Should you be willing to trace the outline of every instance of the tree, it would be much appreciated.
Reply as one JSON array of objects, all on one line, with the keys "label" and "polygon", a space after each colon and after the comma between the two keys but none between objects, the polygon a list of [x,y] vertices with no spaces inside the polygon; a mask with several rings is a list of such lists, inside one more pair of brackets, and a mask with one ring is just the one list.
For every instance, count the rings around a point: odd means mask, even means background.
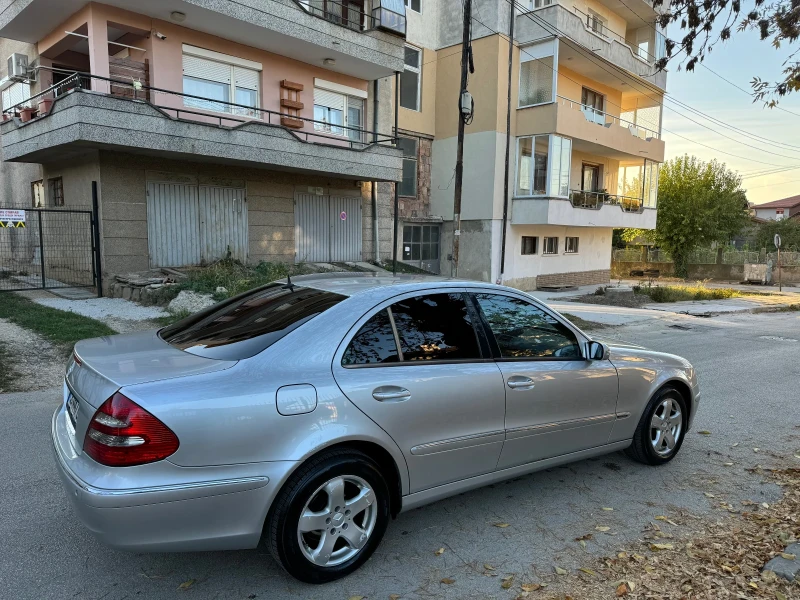
[{"label": "tree", "polygon": [[758,249],[765,248],[770,252],[775,252],[774,237],[776,233],[781,234],[782,249],[792,251],[800,250],[800,222],[793,219],[783,219],[781,220],[771,221],[759,225],[756,231],[755,241]]},{"label": "tree", "polygon": [[[694,249],[715,242],[727,242],[747,224],[749,219],[749,210],[745,192],[741,187],[741,177],[715,160],[708,162],[685,155],[665,162],[661,167],[658,192],[658,215],[656,229],[648,234],[655,243],[669,252],[673,259],[677,276],[685,278],[688,274],[688,259]],[[642,230],[625,230],[622,237],[631,239],[642,234]]]},{"label": "tree", "polygon": [[[678,23],[684,35],[680,40],[666,39],[666,56],[657,62],[657,67],[663,69],[671,59],[685,51],[685,69],[693,71],[698,62],[702,62],[719,42],[728,40],[736,31],[757,30],[762,40],[770,40],[775,48],[796,43],[800,37],[800,3],[796,0],[776,0],[768,4],[763,0],[753,0],[745,8],[739,0],[654,0],[654,7],[668,5],[658,19],[659,25],[664,29],[671,23]],[[776,105],[778,97],[800,90],[800,61],[797,57],[799,48],[793,51],[783,64],[783,79],[775,82],[764,81],[756,76],[751,82],[754,100],[764,100],[770,108]]]}]

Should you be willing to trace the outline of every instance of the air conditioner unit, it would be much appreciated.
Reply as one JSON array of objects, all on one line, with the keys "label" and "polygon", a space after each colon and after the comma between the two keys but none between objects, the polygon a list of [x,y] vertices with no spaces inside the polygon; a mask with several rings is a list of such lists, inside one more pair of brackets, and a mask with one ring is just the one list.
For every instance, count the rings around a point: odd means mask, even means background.
[{"label": "air conditioner unit", "polygon": [[8,59],[8,78],[19,81],[28,80],[29,76],[29,60],[27,55],[19,53],[13,53]]}]

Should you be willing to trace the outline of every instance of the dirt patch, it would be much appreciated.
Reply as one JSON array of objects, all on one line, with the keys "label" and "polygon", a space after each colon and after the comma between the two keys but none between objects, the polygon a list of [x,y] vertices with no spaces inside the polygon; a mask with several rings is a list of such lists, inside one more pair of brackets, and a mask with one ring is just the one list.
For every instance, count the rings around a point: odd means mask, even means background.
[{"label": "dirt patch", "polygon": [[54,346],[36,334],[4,319],[0,319],[0,342],[4,347],[7,364],[7,371],[11,374],[0,392],[30,391],[60,387],[66,363],[66,356],[64,351]]},{"label": "dirt patch", "polygon": [[582,296],[570,298],[569,301],[590,304],[606,305],[630,308],[638,308],[653,302],[649,296],[636,294],[632,295],[620,296],[590,294]]}]

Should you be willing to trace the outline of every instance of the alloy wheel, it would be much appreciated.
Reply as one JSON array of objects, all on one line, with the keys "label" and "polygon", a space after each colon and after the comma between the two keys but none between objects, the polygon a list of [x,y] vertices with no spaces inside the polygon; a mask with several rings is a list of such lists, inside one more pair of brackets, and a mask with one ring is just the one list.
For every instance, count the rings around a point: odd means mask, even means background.
[{"label": "alloy wheel", "polygon": [[339,565],[355,557],[367,543],[376,525],[378,514],[375,492],[364,479],[354,476],[338,476],[320,486],[311,496],[301,512],[297,529],[298,540],[303,554],[310,562],[322,567],[331,567]]},{"label": "alloy wheel", "polygon": [[664,457],[669,456],[674,450],[681,436],[683,427],[683,418],[679,402],[672,398],[665,398],[656,408],[651,419],[650,430],[650,440],[653,448],[657,455]]}]

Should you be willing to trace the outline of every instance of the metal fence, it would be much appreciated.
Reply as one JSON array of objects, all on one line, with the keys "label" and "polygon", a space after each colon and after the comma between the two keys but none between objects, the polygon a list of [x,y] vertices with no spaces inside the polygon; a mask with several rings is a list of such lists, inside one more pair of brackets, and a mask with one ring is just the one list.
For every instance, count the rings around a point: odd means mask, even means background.
[{"label": "metal fence", "polygon": [[3,220],[0,229],[0,292],[40,289],[72,288],[76,287],[99,288],[99,258],[95,211],[89,210],[55,209],[21,209],[0,207],[0,216]]},{"label": "metal fence", "polygon": [[[778,263],[777,253],[768,253],[764,250],[760,251],[744,250],[737,250],[730,248],[726,248],[722,251],[720,260],[718,254],[718,249],[695,249],[689,256],[689,264],[718,264],[733,265],[756,264],[765,264],[770,261],[777,267]],[[613,262],[642,262],[643,257],[642,250],[638,248],[627,248],[623,249],[614,249],[613,256]],[[659,249],[647,249],[646,263],[666,263],[673,261],[667,252]],[[780,253],[780,264],[785,267],[800,266],[800,252],[787,251]]]}]

